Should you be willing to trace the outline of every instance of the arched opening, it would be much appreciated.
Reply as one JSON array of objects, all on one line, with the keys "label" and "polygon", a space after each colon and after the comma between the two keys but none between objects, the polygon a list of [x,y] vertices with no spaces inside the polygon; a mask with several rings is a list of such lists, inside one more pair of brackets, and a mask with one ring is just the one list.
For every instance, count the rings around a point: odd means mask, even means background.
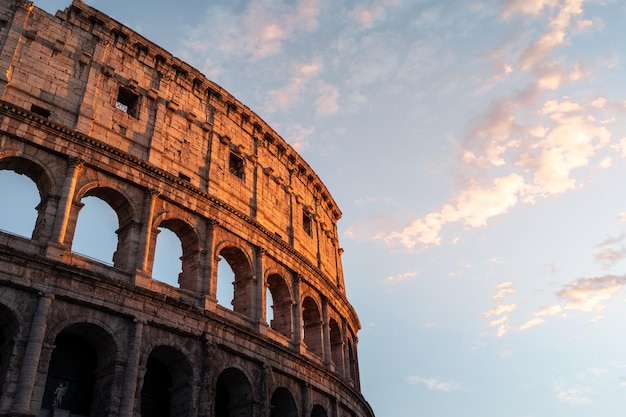
[{"label": "arched opening", "polygon": [[[176,278],[177,283],[176,286],[193,291],[197,290],[198,268],[200,252],[198,236],[193,228],[183,221],[178,219],[168,219],[163,221],[159,225],[159,230],[167,229],[175,235],[178,241],[178,248],[175,253],[181,253],[179,261],[174,264],[180,266],[181,271]],[[175,238],[169,234],[170,246],[175,246]],[[169,278],[170,282],[174,278]]]},{"label": "arched opening", "polygon": [[270,287],[266,287],[265,302],[266,321],[270,326],[271,328],[273,321],[274,323],[274,302],[273,297],[269,288]]},{"label": "arched opening", "polygon": [[343,342],[339,325],[335,319],[330,319],[329,326],[330,333],[331,355],[331,359],[335,367],[335,371],[343,375]]},{"label": "arched opening", "polygon": [[117,268],[128,271],[135,267],[134,260],[131,255],[133,245],[137,238],[138,224],[131,206],[126,197],[115,189],[107,187],[98,187],[87,190],[82,196],[81,201],[73,205],[67,230],[63,244],[70,246],[74,252],[85,255],[105,263],[112,263]]},{"label": "arched opening", "polygon": [[0,229],[9,233],[22,236],[31,239],[37,217],[36,207],[39,203],[40,199],[38,191],[36,186],[30,178],[24,176],[8,170],[2,170],[0,173],[0,189],[5,196],[10,196],[10,198],[4,198],[0,199]]},{"label": "arched opening", "polygon": [[352,343],[349,339],[347,343],[348,356],[346,365],[347,369],[347,374],[346,376],[348,379],[356,384],[356,361],[355,354]]},{"label": "arched opening", "polygon": [[166,346],[159,346],[152,351],[147,359],[141,394],[141,417],[171,417],[190,414],[192,407],[192,369],[186,358],[181,352],[174,348]]},{"label": "arched opening", "polygon": [[296,404],[292,395],[285,387],[281,387],[275,390],[271,398],[270,407],[270,417],[298,417],[298,412]]},{"label": "arched opening", "polygon": [[110,335],[100,328],[94,325],[86,323],[81,323],[70,326],[58,334],[54,342],[54,349],[51,356],[42,402],[42,409],[51,409],[56,408],[69,411],[73,416],[80,416],[103,417],[109,415],[110,394],[114,377],[113,373],[116,353],[115,345]]},{"label": "arched opening", "polygon": [[148,358],[141,395],[141,417],[170,417],[171,398],[172,377],[167,368],[161,361],[151,356]]},{"label": "arched opening", "polygon": [[254,408],[253,410],[254,399],[251,385],[244,373],[238,369],[232,368],[227,368],[221,373],[216,382],[215,395],[215,403],[214,407],[215,417],[236,417],[253,416]]},{"label": "arched opening", "polygon": [[309,351],[321,357],[323,354],[322,331],[322,326],[320,313],[317,305],[311,297],[306,297],[302,304],[302,322],[304,336],[303,338],[306,346]]},{"label": "arched opening", "polygon": [[325,409],[321,405],[317,404],[313,407],[311,414],[311,417],[328,417],[328,415]]},{"label": "arched opening", "polygon": [[[249,316],[251,315],[252,289],[252,279],[251,281],[252,270],[247,257],[241,250],[235,247],[226,247],[220,251],[219,255],[222,259],[218,265],[218,274],[217,281],[218,291],[217,295],[219,304],[228,308],[228,301],[230,302],[233,311]],[[230,300],[228,300],[228,296],[219,293],[223,293],[227,294],[227,286],[230,276],[232,285],[230,293]],[[225,259],[227,265],[222,265]],[[232,273],[228,273],[229,268]]]},{"label": "arched opening", "polygon": [[29,160],[19,157],[7,157],[0,160],[0,189],[5,194],[12,197],[3,199],[0,203],[0,228],[10,233],[30,238],[36,239],[43,235],[46,224],[43,220],[51,191],[51,185],[49,177],[41,167]]},{"label": "arched opening", "polygon": [[152,269],[152,278],[176,287],[180,286],[178,281],[179,277],[182,272],[182,264],[181,260],[183,252],[181,242],[177,235],[169,229],[162,227],[158,227],[159,231],[156,242],[154,261]]},{"label": "arched opening", "polygon": [[106,202],[99,198],[94,196],[87,196],[81,200],[81,206],[72,243],[72,251],[110,265],[113,265],[113,258],[118,242],[118,238],[115,231],[118,229],[118,218],[116,213]]},{"label": "arched opening", "polygon": [[0,305],[0,398],[2,396],[11,358],[15,339],[18,335],[18,323],[13,313],[8,308],[3,305]]},{"label": "arched opening", "polygon": [[268,292],[271,296],[266,299],[266,305],[271,306],[272,316],[271,321],[268,315],[268,321],[271,328],[289,338],[292,336],[292,306],[293,304],[289,287],[283,277],[277,274],[271,274],[267,279]]}]

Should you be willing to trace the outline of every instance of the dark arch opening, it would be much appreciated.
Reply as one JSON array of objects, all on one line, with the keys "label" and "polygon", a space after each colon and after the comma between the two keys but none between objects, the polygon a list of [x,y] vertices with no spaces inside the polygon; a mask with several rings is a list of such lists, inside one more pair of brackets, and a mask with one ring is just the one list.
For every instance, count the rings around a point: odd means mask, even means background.
[{"label": "dark arch opening", "polygon": [[95,380],[95,373],[98,363],[95,350],[87,340],[80,336],[72,334],[59,334],[55,340],[55,348],[52,354],[43,399],[43,408],[57,408],[68,410],[73,414],[87,416],[91,413]]},{"label": "dark arch opening", "polygon": [[14,314],[6,307],[0,304],[0,398],[4,391],[4,386],[8,371],[12,354],[14,343],[14,341],[18,334],[18,324]]},{"label": "dark arch opening", "polygon": [[296,404],[292,395],[286,388],[280,387],[274,391],[271,399],[270,406],[270,417],[298,417],[298,412]]},{"label": "dark arch opening", "polygon": [[326,417],[328,416],[326,410],[321,405],[317,404],[313,407],[311,414],[311,417]]},{"label": "dark arch opening", "polygon": [[158,346],[148,355],[141,393],[141,417],[163,417],[189,415],[193,407],[192,400],[192,386],[193,372],[189,362],[182,352],[172,347],[166,346]]},{"label": "dark arch opening", "polygon": [[88,323],[79,323],[68,327],[58,334],[54,342],[55,347],[51,356],[42,402],[42,409],[58,408],[70,411],[73,416],[80,416],[103,417],[109,415],[110,395],[114,379],[114,365],[117,351],[114,341],[108,333],[98,326]]},{"label": "dark arch opening", "polygon": [[302,304],[302,318],[303,324],[304,342],[308,350],[321,357],[323,353],[321,316],[318,307],[314,300],[310,297],[306,297]]},{"label": "dark arch opening", "polygon": [[335,371],[343,375],[343,342],[341,332],[339,325],[335,319],[330,319],[329,326],[330,333],[331,355],[331,359],[335,367]]},{"label": "dark arch opening", "polygon": [[239,370],[234,368],[227,368],[221,373],[216,382],[215,395],[215,406],[214,404],[215,417],[241,417],[253,415],[253,395],[251,386],[245,374]]},{"label": "dark arch opening", "polygon": [[147,362],[143,385],[141,393],[141,417],[166,417],[170,416],[171,399],[172,377],[166,366],[159,360],[151,356]]}]

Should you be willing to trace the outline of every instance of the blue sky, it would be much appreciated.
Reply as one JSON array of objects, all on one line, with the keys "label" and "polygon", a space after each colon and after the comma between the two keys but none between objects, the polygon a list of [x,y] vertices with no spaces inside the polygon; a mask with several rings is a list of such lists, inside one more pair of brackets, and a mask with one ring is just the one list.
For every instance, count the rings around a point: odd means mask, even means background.
[{"label": "blue sky", "polygon": [[[611,0],[401,0],[325,1],[321,0],[151,1],[92,0],[88,2],[201,70],[267,121],[306,159],[328,187],[344,214],[339,226],[348,295],[360,315],[359,356],[363,392],[378,416],[489,417],[622,416],[626,407],[626,262],[626,132],[625,3]],[[51,12],[67,7],[70,1],[40,0],[34,4]]]}]

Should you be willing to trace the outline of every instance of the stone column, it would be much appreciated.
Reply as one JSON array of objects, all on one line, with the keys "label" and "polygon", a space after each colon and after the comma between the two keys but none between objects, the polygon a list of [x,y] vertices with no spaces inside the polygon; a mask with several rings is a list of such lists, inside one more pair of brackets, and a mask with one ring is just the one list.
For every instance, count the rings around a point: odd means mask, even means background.
[{"label": "stone column", "polygon": [[57,215],[54,224],[52,237],[55,242],[62,245],[65,244],[65,238],[69,221],[75,189],[78,177],[84,165],[84,161],[78,158],[71,157],[68,161],[66,173],[61,192]]},{"label": "stone column", "polygon": [[293,284],[294,302],[292,314],[293,314],[293,343],[299,350],[302,343],[302,312],[301,310],[302,302],[300,294],[300,289],[301,275],[294,273],[293,276]]},{"label": "stone column", "polygon": [[344,317],[342,320],[342,335],[343,349],[343,353],[344,363],[343,361],[344,376],[348,382],[352,382],[353,375],[352,374],[350,362],[349,344],[347,342],[347,321]]},{"label": "stone column", "polygon": [[328,305],[329,301],[328,297],[322,295],[321,299],[322,303],[322,332],[323,360],[326,367],[330,367],[331,361],[330,331],[329,325],[328,310]]},{"label": "stone column", "polygon": [[147,320],[137,318],[133,320],[135,324],[133,338],[130,344],[122,388],[122,394],[120,402],[119,413],[119,417],[132,417],[135,401],[137,386],[137,380],[140,355],[140,350],[143,333],[143,328]]},{"label": "stone column", "polygon": [[266,289],[264,273],[264,257],[267,252],[268,251],[263,248],[258,247],[256,253],[256,272],[257,280],[253,282],[255,286],[253,289],[253,307],[254,315],[253,317],[254,321],[258,323],[259,327],[263,327],[267,321],[265,304],[263,302],[265,295]]},{"label": "stone column", "polygon": [[198,410],[198,417],[208,417],[213,414],[210,412],[211,408],[210,395],[212,374],[211,369],[211,365],[213,357],[212,347],[208,333],[203,333],[201,338],[202,360],[200,373]]},{"label": "stone column", "polygon": [[17,413],[29,414],[33,391],[47,325],[48,312],[55,295],[49,294],[41,294],[32,322],[19,376],[13,408]]},{"label": "stone column", "polygon": [[152,189],[147,189],[142,219],[143,228],[141,236],[139,240],[138,256],[137,258],[141,263],[138,267],[141,271],[148,272],[152,238],[152,224],[157,197],[161,194],[157,191]]}]

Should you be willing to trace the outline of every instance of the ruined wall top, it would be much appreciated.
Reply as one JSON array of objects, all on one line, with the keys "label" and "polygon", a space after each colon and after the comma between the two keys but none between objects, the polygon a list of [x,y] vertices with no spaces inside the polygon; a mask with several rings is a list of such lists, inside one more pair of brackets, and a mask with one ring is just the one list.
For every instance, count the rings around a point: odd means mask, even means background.
[{"label": "ruined wall top", "polygon": [[341,216],[341,212],[325,185],[301,156],[254,112],[196,69],[122,24],[79,0],[75,0],[64,10],[52,16],[23,0],[12,0],[0,10],[0,94],[3,99],[91,137],[169,173],[189,185],[223,201],[253,219],[315,264],[325,273],[343,283],[342,267],[333,254],[339,251],[336,222]]}]

